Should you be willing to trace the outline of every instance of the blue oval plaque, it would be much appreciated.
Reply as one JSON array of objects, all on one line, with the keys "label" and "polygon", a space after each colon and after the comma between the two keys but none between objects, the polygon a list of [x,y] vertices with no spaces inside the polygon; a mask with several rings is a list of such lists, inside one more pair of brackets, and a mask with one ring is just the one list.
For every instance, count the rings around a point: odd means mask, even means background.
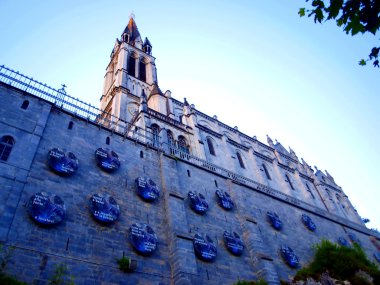
[{"label": "blue oval plaque", "polygon": [[119,218],[120,212],[119,206],[118,205],[115,199],[111,196],[107,194],[101,195],[103,194],[96,193],[98,194],[93,194],[91,198],[90,197],[89,205],[90,211],[93,216],[97,221],[105,223],[111,223],[115,221]]},{"label": "blue oval plaque", "polygon": [[238,234],[236,232],[224,231],[224,234],[223,234],[225,245],[230,252],[234,255],[238,256],[242,255],[244,247],[243,241],[242,240]]},{"label": "blue oval plaque", "polygon": [[145,255],[149,255],[153,253],[156,249],[157,247],[157,237],[155,233],[151,227],[143,223],[134,223],[129,229],[129,240],[135,250],[141,254]]},{"label": "blue oval plaque", "polygon": [[48,165],[57,173],[63,175],[68,176],[74,173],[78,168],[78,164],[79,164],[78,160],[74,154],[70,152],[65,153],[62,149],[56,148],[54,148],[49,151],[48,156]]},{"label": "blue oval plaque", "polygon": [[227,210],[232,210],[234,206],[234,204],[232,200],[230,195],[226,192],[219,189],[217,189],[215,193],[217,197],[218,204],[224,209]]},{"label": "blue oval plaque", "polygon": [[285,245],[284,244],[281,248],[281,254],[286,263],[287,264],[291,267],[294,268],[298,267],[299,263],[299,259],[298,258],[295,254],[293,250],[289,247]]},{"label": "blue oval plaque", "polygon": [[275,212],[269,211],[268,210],[267,215],[268,219],[270,223],[274,229],[279,230],[282,228],[282,222],[279,217]]},{"label": "blue oval plaque", "polygon": [[159,190],[155,183],[148,177],[139,177],[134,181],[136,181],[137,191],[138,195],[144,200],[150,202],[155,201],[159,196]]},{"label": "blue oval plaque", "polygon": [[190,200],[190,206],[195,212],[199,214],[203,214],[207,212],[208,208],[208,204],[205,198],[202,194],[195,191],[189,191],[188,194],[188,196]]},{"label": "blue oval plaque", "polygon": [[348,241],[343,237],[339,237],[338,240],[339,245],[348,247],[349,245]]},{"label": "blue oval plaque", "polygon": [[108,172],[112,172],[117,170],[120,166],[120,162],[117,154],[113,151],[106,148],[105,149],[101,148],[98,148],[95,152],[95,156],[97,164],[99,167]]},{"label": "blue oval plaque", "polygon": [[60,223],[64,219],[66,211],[66,206],[65,208],[64,202],[59,196],[52,194],[48,192],[40,192],[35,194],[29,199],[28,210],[29,214],[33,220],[40,224],[45,225],[54,225]]},{"label": "blue oval plaque", "polygon": [[217,249],[215,244],[211,238],[207,235],[203,235],[198,233],[194,235],[193,244],[193,245],[196,256],[200,259],[206,261],[210,262],[214,260],[216,257],[217,253]]},{"label": "blue oval plaque", "polygon": [[316,226],[312,220],[308,215],[304,214],[302,214],[302,221],[305,226],[311,231],[315,231],[316,230]]}]

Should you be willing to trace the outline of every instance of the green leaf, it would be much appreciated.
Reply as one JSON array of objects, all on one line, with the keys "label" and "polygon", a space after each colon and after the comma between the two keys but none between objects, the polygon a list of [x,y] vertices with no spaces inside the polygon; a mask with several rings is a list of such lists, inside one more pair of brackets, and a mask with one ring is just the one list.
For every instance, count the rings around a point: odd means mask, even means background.
[{"label": "green leaf", "polygon": [[362,58],[359,62],[360,67],[361,66],[365,66],[366,65],[366,61],[363,59]]},{"label": "green leaf", "polygon": [[324,17],[323,12],[321,8],[317,8],[316,10],[315,8],[314,15],[315,13],[314,20],[316,22],[318,21],[320,23],[321,23]]},{"label": "green leaf", "polygon": [[331,0],[330,3],[330,7],[328,7],[328,9],[329,15],[327,19],[335,19],[338,15],[340,11],[342,8],[343,4],[343,0]]},{"label": "green leaf", "polygon": [[298,13],[300,17],[301,17],[305,16],[305,8],[300,8]]}]

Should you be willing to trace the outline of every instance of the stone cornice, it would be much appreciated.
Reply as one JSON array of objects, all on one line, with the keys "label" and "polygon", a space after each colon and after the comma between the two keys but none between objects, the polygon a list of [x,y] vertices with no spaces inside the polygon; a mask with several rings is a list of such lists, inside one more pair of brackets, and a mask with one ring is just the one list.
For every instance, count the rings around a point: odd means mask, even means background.
[{"label": "stone cornice", "polygon": [[249,147],[247,147],[229,138],[227,138],[227,142],[235,146],[236,147],[246,151],[250,150],[249,149]]},{"label": "stone cornice", "polygon": [[299,171],[299,176],[302,178],[307,180],[313,183],[314,181],[314,179],[300,172]]},{"label": "stone cornice", "polygon": [[216,132],[202,125],[199,124],[195,127],[197,127],[201,130],[205,132],[218,138],[221,138],[222,136],[222,134]]},{"label": "stone cornice", "polygon": [[274,158],[270,158],[256,151],[254,151],[254,155],[258,156],[258,157],[271,163],[273,163]]},{"label": "stone cornice", "polygon": [[292,168],[279,162],[278,161],[278,166],[289,172],[294,174],[295,172],[296,171]]}]

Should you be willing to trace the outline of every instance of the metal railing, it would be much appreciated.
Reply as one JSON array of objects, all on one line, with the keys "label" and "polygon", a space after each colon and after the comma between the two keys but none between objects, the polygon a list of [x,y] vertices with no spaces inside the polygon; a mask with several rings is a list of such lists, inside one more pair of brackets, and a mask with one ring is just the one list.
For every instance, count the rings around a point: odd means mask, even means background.
[{"label": "metal railing", "polygon": [[149,130],[146,130],[136,126],[132,126],[130,123],[115,116],[67,94],[64,89],[55,89],[30,77],[24,75],[2,65],[0,68],[0,82],[7,84],[49,102],[58,108],[73,114],[74,116],[79,117],[108,129],[129,138],[147,143],[151,143],[152,137]]}]

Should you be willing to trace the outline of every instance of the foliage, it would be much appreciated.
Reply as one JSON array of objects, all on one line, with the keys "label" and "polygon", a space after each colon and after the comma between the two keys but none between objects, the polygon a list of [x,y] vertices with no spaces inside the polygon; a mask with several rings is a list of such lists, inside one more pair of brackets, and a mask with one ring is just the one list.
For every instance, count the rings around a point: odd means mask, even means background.
[{"label": "foliage", "polygon": [[131,260],[131,258],[128,258],[123,255],[123,257],[119,259],[117,259],[117,263],[119,264],[119,269],[124,272],[132,272],[136,270],[137,265],[137,261],[135,260]]},{"label": "foliage", "polygon": [[65,264],[58,264],[55,268],[54,274],[50,280],[49,285],[74,285],[74,280],[73,276],[68,276],[68,272],[67,265]]},{"label": "foliage", "polygon": [[368,259],[364,252],[356,243],[352,248],[338,245],[324,239],[321,243],[315,246],[316,251],[314,259],[309,266],[299,270],[293,280],[305,280],[309,277],[318,280],[322,273],[328,271],[330,276],[339,280],[347,280],[355,284],[366,284],[362,276],[358,276],[357,272],[362,271],[369,274],[374,280],[374,284],[380,284],[380,271],[376,265],[370,261]]},{"label": "foliage", "polygon": [[[322,23],[323,20],[327,21],[332,20],[336,22],[337,26],[342,27],[345,32],[353,36],[359,33],[363,34],[368,33],[375,35],[380,28],[380,2],[377,0],[332,0],[328,1],[322,0],[311,0],[311,9],[301,8],[298,13],[301,17],[306,15],[309,17],[314,17],[314,22]],[[379,57],[380,47],[373,47],[367,60],[361,59],[358,64],[364,66],[369,61],[373,61],[374,67],[379,67]]]},{"label": "foliage", "polygon": [[369,223],[370,221],[370,219],[366,218],[362,218],[363,223]]},{"label": "foliage", "polygon": [[7,265],[12,255],[14,248],[15,247],[10,247],[4,248],[4,245],[0,244],[0,284],[15,285],[22,285],[26,284],[26,283],[19,281],[15,278],[11,276],[10,276],[4,272]]},{"label": "foliage", "polygon": [[268,285],[268,284],[264,279],[260,279],[257,281],[247,281],[243,280],[239,281],[233,285]]},{"label": "foliage", "polygon": [[0,273],[0,284],[3,285],[26,285],[26,283],[19,281],[15,278],[6,274],[2,273]]}]

